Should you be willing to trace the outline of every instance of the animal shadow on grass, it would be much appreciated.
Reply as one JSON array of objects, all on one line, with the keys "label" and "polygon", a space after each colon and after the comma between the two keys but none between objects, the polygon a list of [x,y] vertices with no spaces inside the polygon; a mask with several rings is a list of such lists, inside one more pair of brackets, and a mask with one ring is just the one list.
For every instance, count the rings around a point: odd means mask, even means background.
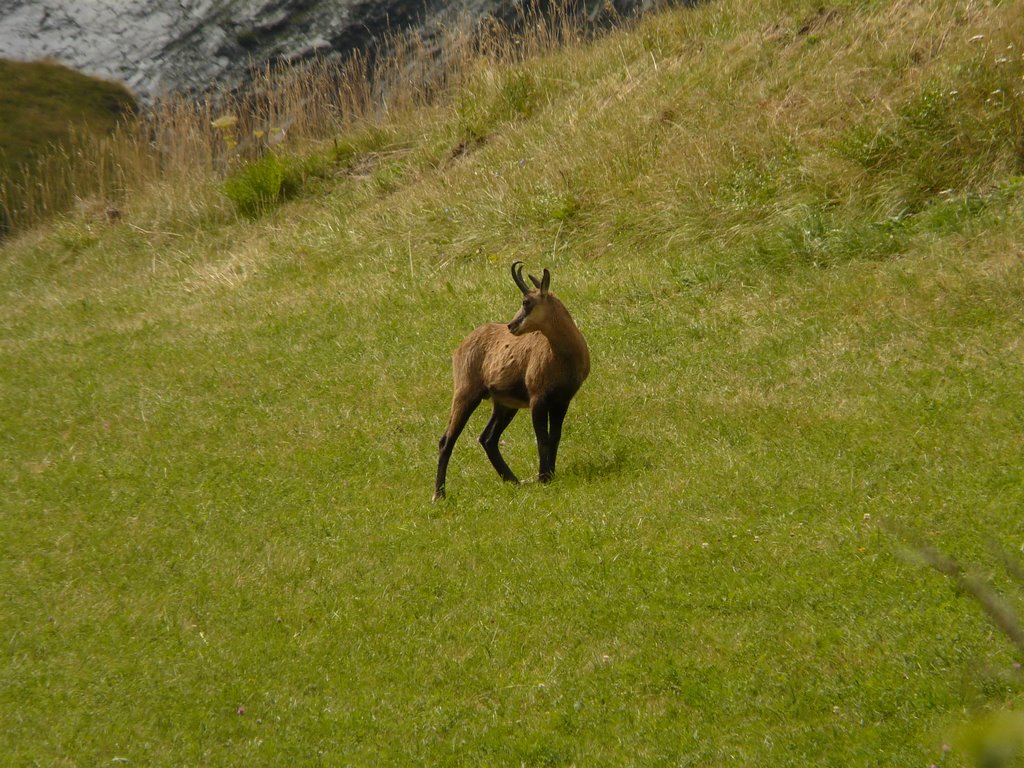
[{"label": "animal shadow on grass", "polygon": [[592,481],[614,477],[646,468],[647,464],[643,459],[632,453],[623,446],[616,446],[609,452],[605,452],[598,455],[590,455],[579,460],[569,460],[564,467],[560,469],[560,475],[578,478],[582,481]]}]

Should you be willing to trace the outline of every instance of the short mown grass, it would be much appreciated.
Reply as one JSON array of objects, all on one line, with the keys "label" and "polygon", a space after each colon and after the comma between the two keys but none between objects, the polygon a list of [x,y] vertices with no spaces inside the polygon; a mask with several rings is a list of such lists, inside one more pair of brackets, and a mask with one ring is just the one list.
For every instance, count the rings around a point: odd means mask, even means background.
[{"label": "short mown grass", "polygon": [[[1019,559],[1024,532],[1022,309],[1024,305],[1024,197],[1010,105],[948,103],[963,162],[933,170],[913,119],[922,93],[943,92],[969,62],[1020,77],[1020,4],[890,3],[753,5],[727,0],[653,15],[634,28],[481,74],[447,100],[367,123],[282,161],[310,169],[292,193],[241,218],[219,179],[131,200],[119,222],[72,216],[6,244],[0,254],[0,639],[0,752],[11,765],[768,765],[976,765],[996,721],[1013,723],[1023,695],[1016,651],[973,599],[927,567],[912,549],[918,541],[965,562],[1013,607],[1022,606],[1003,554]],[[448,415],[451,349],[479,322],[510,319],[518,305],[507,267],[516,257],[543,268],[590,342],[594,371],[571,407],[554,483],[502,486],[474,439],[487,418],[477,413],[452,456],[446,503],[430,504],[437,441]],[[508,462],[525,478],[537,467],[529,419],[519,416],[505,435]]]}]

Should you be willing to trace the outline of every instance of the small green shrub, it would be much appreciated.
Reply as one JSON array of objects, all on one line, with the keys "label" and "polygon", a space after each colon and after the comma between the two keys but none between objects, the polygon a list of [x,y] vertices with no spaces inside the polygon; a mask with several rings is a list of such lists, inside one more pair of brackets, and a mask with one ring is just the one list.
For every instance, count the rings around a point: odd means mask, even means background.
[{"label": "small green shrub", "polygon": [[532,74],[524,71],[510,73],[503,81],[498,101],[498,111],[507,119],[513,119],[519,117],[530,117],[535,111],[538,101],[538,93],[537,82]]},{"label": "small green shrub", "polygon": [[385,196],[394,192],[401,187],[404,174],[403,168],[388,164],[376,168],[371,177],[375,188],[378,194]]},{"label": "small green shrub", "polygon": [[737,163],[719,184],[716,196],[722,205],[735,212],[761,211],[773,205],[791,184],[791,179],[800,172],[800,159],[798,150],[791,140],[785,138],[774,143],[766,153],[752,156]]},{"label": "small green shrub", "polygon": [[563,223],[567,222],[573,218],[579,213],[581,206],[581,201],[573,190],[567,189],[540,197],[537,202],[537,209],[542,219],[549,219],[556,222]]},{"label": "small green shrub", "polygon": [[568,224],[578,217],[584,207],[585,197],[585,190],[572,174],[563,171],[554,179],[535,186],[523,200],[523,210],[529,219],[542,226],[552,223],[563,225]]},{"label": "small green shrub", "polygon": [[245,165],[226,179],[222,187],[223,192],[234,204],[239,213],[245,216],[255,218],[280,203],[296,195],[301,187],[301,170],[293,163],[275,154],[269,154],[260,159]]}]

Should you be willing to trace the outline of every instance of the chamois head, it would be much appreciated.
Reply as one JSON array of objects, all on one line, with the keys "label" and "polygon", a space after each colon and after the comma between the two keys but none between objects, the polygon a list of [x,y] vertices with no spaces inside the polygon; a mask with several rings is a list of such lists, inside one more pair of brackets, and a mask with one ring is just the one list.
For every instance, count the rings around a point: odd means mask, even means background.
[{"label": "chamois head", "polygon": [[522,277],[522,271],[525,264],[521,261],[517,261],[512,264],[512,277],[523,294],[522,307],[515,317],[507,326],[509,331],[516,336],[540,330],[545,324],[550,307],[550,300],[553,296],[549,293],[550,279],[550,271],[545,267],[540,281],[530,273],[529,277],[536,288],[530,289]]}]

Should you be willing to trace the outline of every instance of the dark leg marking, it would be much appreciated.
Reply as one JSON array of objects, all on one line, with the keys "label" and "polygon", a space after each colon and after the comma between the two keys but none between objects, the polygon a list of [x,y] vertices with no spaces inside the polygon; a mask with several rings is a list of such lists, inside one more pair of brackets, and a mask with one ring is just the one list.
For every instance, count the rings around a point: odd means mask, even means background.
[{"label": "dark leg marking", "polygon": [[504,481],[516,483],[519,481],[501,455],[499,448],[500,438],[502,434],[516,414],[517,409],[502,405],[495,401],[491,418],[479,439],[488,457],[495,469]]},{"label": "dark leg marking", "polygon": [[439,442],[439,458],[435,484],[435,492],[433,497],[435,501],[445,497],[445,483],[448,464],[455,444],[474,410],[479,404],[482,398],[475,395],[474,396],[454,398],[451,413],[447,430]]}]

